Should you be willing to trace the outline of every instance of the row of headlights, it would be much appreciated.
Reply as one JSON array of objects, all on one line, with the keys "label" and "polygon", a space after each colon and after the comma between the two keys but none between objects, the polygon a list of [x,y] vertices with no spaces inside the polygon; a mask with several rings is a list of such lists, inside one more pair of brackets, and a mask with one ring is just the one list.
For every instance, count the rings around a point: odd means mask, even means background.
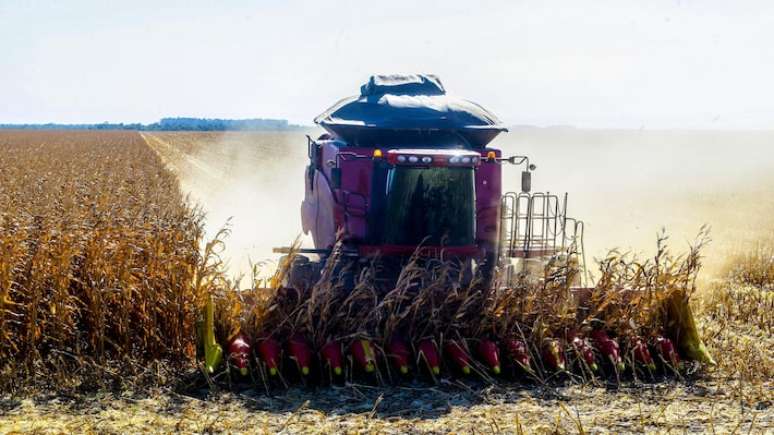
[{"label": "row of headlights", "polygon": [[476,156],[470,157],[472,156],[453,156],[449,158],[449,163],[452,164],[478,164],[480,158]]},{"label": "row of headlights", "polygon": [[406,163],[406,162],[414,164],[421,163],[425,164],[429,164],[433,162],[433,158],[429,156],[425,156],[421,157],[412,155],[408,156],[403,155],[399,155],[396,160],[400,163]]},{"label": "row of headlights", "polygon": [[[433,161],[433,157],[429,156],[425,156],[421,157],[412,155],[407,156],[405,155],[398,155],[397,158],[397,162],[402,163],[421,164],[431,164]],[[478,164],[480,158],[476,156],[453,156],[448,159],[448,164],[461,164],[465,165],[474,164]]]}]

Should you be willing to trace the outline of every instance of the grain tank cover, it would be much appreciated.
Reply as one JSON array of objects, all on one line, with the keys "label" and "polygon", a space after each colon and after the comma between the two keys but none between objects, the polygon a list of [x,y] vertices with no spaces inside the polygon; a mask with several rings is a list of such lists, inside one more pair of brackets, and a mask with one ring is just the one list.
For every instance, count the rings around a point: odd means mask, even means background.
[{"label": "grain tank cover", "polygon": [[508,131],[493,114],[476,103],[447,94],[439,78],[433,75],[377,75],[371,77],[368,82],[361,86],[360,95],[343,99],[314,120],[332,134],[348,142],[362,146],[382,145],[386,142],[413,142],[420,140],[431,142],[441,137],[460,137],[471,147],[483,147],[503,131]]}]

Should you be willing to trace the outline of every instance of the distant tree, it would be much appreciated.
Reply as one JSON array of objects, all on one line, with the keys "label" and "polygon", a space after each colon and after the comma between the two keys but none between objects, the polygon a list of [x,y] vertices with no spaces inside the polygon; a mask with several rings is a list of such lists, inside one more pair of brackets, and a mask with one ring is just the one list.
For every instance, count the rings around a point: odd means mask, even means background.
[{"label": "distant tree", "polygon": [[213,119],[182,117],[174,118],[163,118],[158,122],[150,124],[132,123],[110,123],[106,122],[94,124],[59,124],[55,123],[35,124],[0,124],[0,129],[53,130],[57,129],[70,130],[127,130],[150,131],[221,131],[234,130],[255,131],[278,130],[297,130],[305,127],[291,124],[285,119]]}]

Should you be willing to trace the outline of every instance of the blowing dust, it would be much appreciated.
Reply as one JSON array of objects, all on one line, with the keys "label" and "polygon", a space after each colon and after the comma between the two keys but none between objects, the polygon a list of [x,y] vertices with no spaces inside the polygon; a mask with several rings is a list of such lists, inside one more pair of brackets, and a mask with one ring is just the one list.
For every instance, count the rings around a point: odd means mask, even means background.
[{"label": "blowing dust", "polygon": [[215,236],[220,229],[228,228],[229,232],[221,256],[226,261],[229,274],[234,278],[250,279],[255,266],[261,278],[268,277],[275,269],[279,255],[272,253],[272,248],[288,246],[301,234],[300,217],[300,206],[304,193],[303,175],[306,162],[306,139],[304,133],[238,132],[213,133],[164,133],[146,134],[146,141],[159,152],[179,178],[182,189],[192,202],[202,207],[206,214],[206,231],[208,240]]},{"label": "blowing dust", "polygon": [[[772,238],[774,203],[774,132],[721,132],[584,130],[568,128],[516,128],[494,140],[493,146],[502,148],[505,155],[527,154],[538,167],[533,177],[533,191],[569,192],[568,214],[586,221],[585,246],[589,265],[613,248],[649,256],[655,254],[656,234],[665,227],[674,251],[684,251],[704,224],[710,226],[713,241],[705,252],[705,277],[710,277],[722,269],[727,257],[734,251],[748,248],[758,240]],[[181,188],[207,212],[207,230],[210,237],[228,223],[231,231],[222,257],[228,261],[231,276],[250,275],[251,264],[264,264],[264,276],[274,270],[279,255],[271,253],[273,247],[289,245],[300,233],[300,206],[304,192],[303,174],[306,163],[306,133],[314,135],[320,132],[228,132],[224,133],[157,133],[145,135],[147,142],[158,151],[180,178]],[[518,191],[521,168],[505,166],[504,190]],[[311,246],[308,237],[303,239],[306,246]]]},{"label": "blowing dust", "polygon": [[[712,242],[704,251],[703,278],[711,278],[722,272],[729,256],[736,251],[748,249],[759,240],[771,239],[774,228],[774,131],[662,131],[554,129],[523,128],[514,130],[496,142],[506,153],[527,154],[538,167],[533,177],[533,189],[569,194],[568,214],[586,222],[585,247],[593,270],[592,258],[600,258],[613,248],[647,257],[655,255],[657,234],[664,228],[670,237],[668,243],[673,252],[685,252],[703,225],[709,225]],[[505,183],[518,190],[518,168],[510,168]]]}]

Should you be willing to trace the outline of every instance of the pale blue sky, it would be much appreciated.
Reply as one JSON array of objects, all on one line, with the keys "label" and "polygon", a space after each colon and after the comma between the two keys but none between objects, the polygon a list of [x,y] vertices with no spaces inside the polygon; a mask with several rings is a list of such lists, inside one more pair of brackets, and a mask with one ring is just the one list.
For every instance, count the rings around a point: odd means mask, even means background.
[{"label": "pale blue sky", "polygon": [[470,98],[491,109],[509,124],[570,124],[582,127],[667,128],[774,128],[774,2],[698,1],[444,1],[424,2],[412,1],[368,2],[363,1],[289,2],[247,1],[196,2],[22,1],[0,0],[0,122],[152,122],[163,116],[247,117],[279,117],[306,124],[339,98],[357,93],[359,86],[372,72],[431,72],[440,75],[449,91]]}]

